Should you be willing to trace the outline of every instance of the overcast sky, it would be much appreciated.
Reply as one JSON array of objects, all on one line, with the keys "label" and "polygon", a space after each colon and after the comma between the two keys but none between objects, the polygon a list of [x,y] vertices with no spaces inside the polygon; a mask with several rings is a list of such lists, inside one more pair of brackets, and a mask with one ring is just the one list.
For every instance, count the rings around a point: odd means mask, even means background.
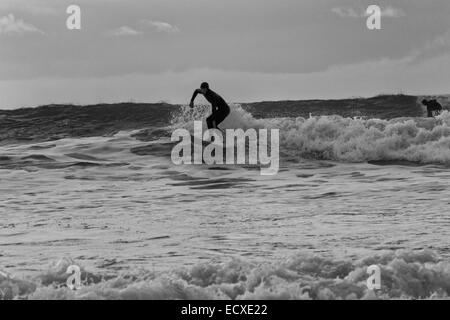
[{"label": "overcast sky", "polygon": [[[0,0],[0,109],[54,103],[89,103],[126,101],[187,103],[194,89],[203,81],[208,81],[211,87],[231,102],[367,96],[383,93],[404,93],[419,94],[450,93],[450,2],[446,0],[393,0],[387,1],[359,0],[73,0]],[[370,31],[366,26],[365,10],[371,4],[378,4],[383,9],[382,30]],[[78,31],[66,29],[66,8],[71,4],[80,5],[82,13],[82,29]]]}]

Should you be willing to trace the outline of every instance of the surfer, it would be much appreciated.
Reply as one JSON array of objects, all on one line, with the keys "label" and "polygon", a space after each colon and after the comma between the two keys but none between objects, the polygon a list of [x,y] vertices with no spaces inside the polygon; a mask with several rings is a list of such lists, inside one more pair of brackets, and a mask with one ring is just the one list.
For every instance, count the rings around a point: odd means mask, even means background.
[{"label": "surfer", "polygon": [[442,110],[443,109],[441,104],[434,99],[432,100],[428,100],[424,99],[421,103],[427,107],[427,116],[430,117],[434,117],[434,116],[433,112],[437,112],[438,115]]},{"label": "surfer", "polygon": [[190,104],[190,107],[193,108],[195,99],[198,94],[203,94],[206,99],[212,106],[212,113],[206,120],[208,129],[219,129],[218,126],[230,113],[230,108],[223,98],[209,88],[209,83],[203,82],[200,87],[200,89],[196,89],[193,94]]}]

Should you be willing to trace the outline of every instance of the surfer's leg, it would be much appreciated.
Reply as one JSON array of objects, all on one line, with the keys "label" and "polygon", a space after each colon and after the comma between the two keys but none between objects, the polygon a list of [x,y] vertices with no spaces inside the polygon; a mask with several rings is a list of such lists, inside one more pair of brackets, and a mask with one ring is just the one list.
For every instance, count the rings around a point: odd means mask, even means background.
[{"label": "surfer's leg", "polygon": [[[206,118],[206,120],[208,129],[217,129],[216,120],[216,114],[213,114]],[[214,137],[213,136],[211,141],[214,141]]]},{"label": "surfer's leg", "polygon": [[229,114],[230,113],[229,110],[226,110],[222,111],[217,114],[216,115],[215,120],[216,128],[220,129],[218,127],[218,126]]},{"label": "surfer's leg", "polygon": [[206,121],[208,129],[211,129],[216,128],[215,117],[214,115],[209,115],[211,116],[207,117]]}]

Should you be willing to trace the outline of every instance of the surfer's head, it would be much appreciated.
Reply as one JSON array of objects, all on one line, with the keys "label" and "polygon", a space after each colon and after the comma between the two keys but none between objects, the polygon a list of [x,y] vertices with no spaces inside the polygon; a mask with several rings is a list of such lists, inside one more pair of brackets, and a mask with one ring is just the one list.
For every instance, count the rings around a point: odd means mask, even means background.
[{"label": "surfer's head", "polygon": [[424,99],[423,98],[422,103],[423,105],[427,105],[428,104],[428,100]]},{"label": "surfer's head", "polygon": [[209,88],[209,84],[207,82],[203,82],[200,87],[201,90],[204,95]]}]

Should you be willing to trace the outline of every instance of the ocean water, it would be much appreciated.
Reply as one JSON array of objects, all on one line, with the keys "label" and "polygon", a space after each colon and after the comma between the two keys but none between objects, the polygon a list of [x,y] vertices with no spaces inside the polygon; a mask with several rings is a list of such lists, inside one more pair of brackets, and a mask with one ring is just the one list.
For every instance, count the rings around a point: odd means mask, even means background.
[{"label": "ocean water", "polygon": [[[391,299],[411,299],[448,298],[450,291],[450,217],[447,211],[450,203],[450,113],[446,111],[435,119],[396,116],[374,117],[361,106],[354,118],[336,108],[310,116],[273,107],[268,117],[257,116],[253,108],[233,105],[231,114],[223,124],[223,128],[280,128],[280,170],[276,176],[261,176],[258,166],[232,165],[173,165],[170,156],[171,149],[170,134],[176,128],[192,129],[193,121],[204,119],[209,108],[166,107],[164,117],[156,110],[145,124],[136,120],[134,126],[112,128],[96,118],[94,127],[84,109],[73,107],[78,116],[43,122],[57,108],[43,109],[44,117],[29,110],[2,114],[1,119],[8,133],[2,135],[0,150],[0,299]],[[73,263],[81,267],[83,284],[81,290],[73,291],[66,287],[67,267]],[[381,267],[382,289],[375,293],[367,289],[367,267],[374,264]],[[70,121],[80,121],[87,129],[80,134]]]}]

